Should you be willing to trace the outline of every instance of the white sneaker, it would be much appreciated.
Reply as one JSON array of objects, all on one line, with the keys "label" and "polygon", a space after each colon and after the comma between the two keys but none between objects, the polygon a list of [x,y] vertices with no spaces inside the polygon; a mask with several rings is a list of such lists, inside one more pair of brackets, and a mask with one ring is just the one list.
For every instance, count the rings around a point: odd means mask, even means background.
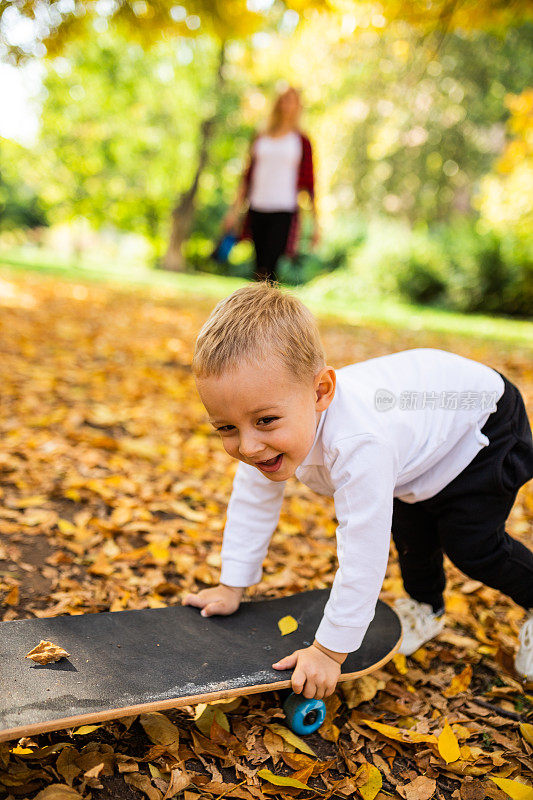
[{"label": "white sneaker", "polygon": [[444,613],[437,616],[429,604],[421,603],[411,598],[399,598],[395,603],[394,607],[401,621],[403,637],[399,653],[406,655],[411,655],[426,642],[432,639],[440,633],[444,626]]},{"label": "white sneaker", "polygon": [[533,609],[530,609],[528,615],[521,628],[519,634],[520,647],[515,658],[515,668],[517,672],[523,676],[529,681],[533,681]]}]

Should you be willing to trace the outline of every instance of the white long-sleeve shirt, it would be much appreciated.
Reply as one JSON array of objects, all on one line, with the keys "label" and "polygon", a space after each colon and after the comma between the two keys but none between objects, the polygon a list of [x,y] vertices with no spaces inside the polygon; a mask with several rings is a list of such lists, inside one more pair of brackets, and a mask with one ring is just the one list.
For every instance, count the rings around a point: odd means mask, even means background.
[{"label": "white long-sleeve shirt", "polygon": [[[388,560],[394,496],[410,504],[432,497],[452,481],[489,442],[481,430],[504,390],[502,376],[483,364],[436,349],[416,349],[365,361],[338,370],[335,397],[326,411],[322,412],[311,449],[294,474],[316,493],[333,496],[338,523],[337,534],[338,569],[316,638],[319,643],[335,652],[350,652],[358,648],[373,617]],[[238,467],[229,504],[223,541],[221,583],[243,587],[259,582],[268,545],[278,521],[286,482],[272,482],[256,468],[241,462]]]},{"label": "white long-sleeve shirt", "polygon": [[268,212],[286,211],[291,212],[295,211],[297,207],[297,196],[298,172],[302,154],[302,144],[301,137],[296,131],[292,131],[281,137],[273,137],[266,134],[260,135],[255,141],[253,148],[255,163],[252,175],[250,189],[250,208],[255,211]]}]

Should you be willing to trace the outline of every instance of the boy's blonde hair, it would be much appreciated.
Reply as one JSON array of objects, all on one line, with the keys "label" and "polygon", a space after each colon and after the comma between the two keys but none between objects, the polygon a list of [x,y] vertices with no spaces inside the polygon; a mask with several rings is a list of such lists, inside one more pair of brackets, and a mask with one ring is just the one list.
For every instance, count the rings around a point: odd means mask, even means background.
[{"label": "boy's blonde hair", "polygon": [[197,377],[220,376],[224,371],[234,369],[243,361],[262,362],[273,354],[279,356],[291,373],[300,380],[309,381],[325,366],[325,357],[316,321],[310,311],[296,298],[267,283],[256,283],[240,289],[217,304],[198,335],[192,364],[194,373]]}]

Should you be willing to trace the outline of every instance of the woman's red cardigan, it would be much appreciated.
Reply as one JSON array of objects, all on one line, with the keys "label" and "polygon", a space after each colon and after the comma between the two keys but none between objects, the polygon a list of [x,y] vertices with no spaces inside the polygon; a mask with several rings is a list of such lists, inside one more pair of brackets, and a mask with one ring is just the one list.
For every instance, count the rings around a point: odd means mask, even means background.
[{"label": "woman's red cardigan", "polygon": [[[312,147],[309,138],[299,131],[302,146],[301,151],[302,153],[299,166],[297,180],[297,192],[305,191],[314,199],[314,177]],[[285,254],[291,257],[295,255],[299,241],[300,229],[299,213],[297,208],[290,225]],[[252,177],[256,159],[253,153],[253,142],[252,144],[249,161],[243,176],[246,189],[246,195],[249,196]],[[245,217],[240,239],[252,239],[249,210]]]}]

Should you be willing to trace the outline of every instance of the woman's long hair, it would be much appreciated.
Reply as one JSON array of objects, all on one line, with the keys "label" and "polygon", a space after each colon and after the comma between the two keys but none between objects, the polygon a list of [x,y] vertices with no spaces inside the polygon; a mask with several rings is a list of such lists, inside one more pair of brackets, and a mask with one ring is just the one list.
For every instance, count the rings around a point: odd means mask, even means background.
[{"label": "woman's long hair", "polygon": [[301,106],[301,94],[299,90],[291,86],[278,93],[273,105],[266,130],[267,134],[269,134],[278,129],[282,121],[282,104],[285,97],[290,94],[294,94],[296,97],[300,106]]}]

